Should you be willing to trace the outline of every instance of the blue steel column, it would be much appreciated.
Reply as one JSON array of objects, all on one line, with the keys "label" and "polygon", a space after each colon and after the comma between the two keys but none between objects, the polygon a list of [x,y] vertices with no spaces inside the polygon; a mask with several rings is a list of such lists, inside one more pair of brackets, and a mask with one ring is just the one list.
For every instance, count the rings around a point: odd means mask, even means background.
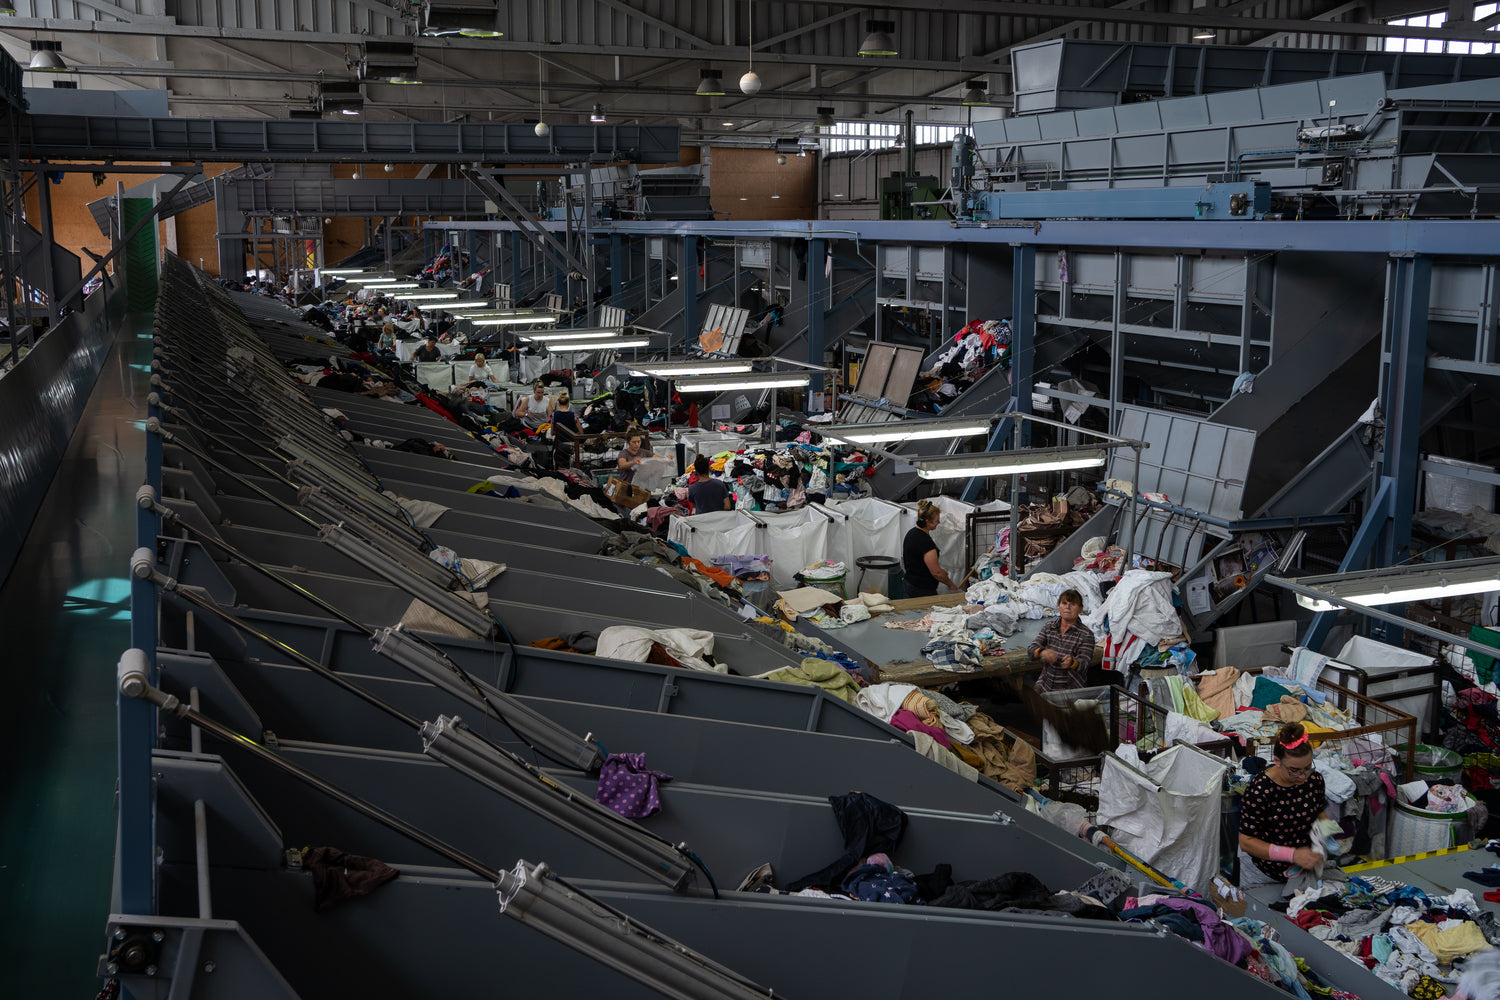
[{"label": "blue steel column", "polygon": [[1389,272],[1389,304],[1386,315],[1386,340],[1391,355],[1386,372],[1386,432],[1379,474],[1393,481],[1390,510],[1380,549],[1383,565],[1396,565],[1407,557],[1410,547],[1413,514],[1415,509],[1421,426],[1423,378],[1427,349],[1432,263],[1428,256],[1393,256]]},{"label": "blue steel column", "polygon": [[[1012,304],[1012,331],[1010,384],[1014,411],[1024,413],[1032,413],[1031,393],[1034,374],[1035,301],[1035,247],[1031,245],[1013,245]],[[1030,421],[1022,421],[1021,447],[1030,447]]]},{"label": "blue steel column", "polygon": [[683,331],[684,351],[690,350],[695,343],[699,330],[699,319],[698,236],[687,235],[682,238],[681,253],[678,263],[679,286],[683,299]]},{"label": "blue steel column", "polygon": [[[806,289],[808,298],[807,315],[808,327],[807,346],[807,362],[817,365],[824,365],[825,339],[826,301],[827,296],[825,271],[827,251],[827,241],[823,239],[811,239],[808,244],[807,258],[808,264]],[[813,374],[809,386],[809,396],[822,391],[823,379],[822,374]]]},{"label": "blue steel column", "polygon": [[512,304],[517,303],[525,290],[522,285],[521,250],[522,235],[519,231],[513,230],[509,234],[510,240]]},{"label": "blue steel column", "polygon": [[[154,868],[153,795],[151,773],[151,752],[154,745],[155,709],[144,700],[123,697],[117,691],[118,836],[120,911],[133,914],[154,914]],[[143,650],[153,666],[151,682],[156,684],[157,616],[156,589],[153,583],[131,578],[131,647]],[[147,482],[161,492],[162,444],[159,435],[145,434]],[[150,511],[138,509],[136,546],[155,550],[160,528],[160,517]],[[163,418],[158,406],[148,406],[148,417]]]},{"label": "blue steel column", "polygon": [[624,238],[616,233],[609,236],[610,259],[611,295],[610,299],[612,306],[623,307],[625,302],[624,291],[626,254],[624,247]]}]

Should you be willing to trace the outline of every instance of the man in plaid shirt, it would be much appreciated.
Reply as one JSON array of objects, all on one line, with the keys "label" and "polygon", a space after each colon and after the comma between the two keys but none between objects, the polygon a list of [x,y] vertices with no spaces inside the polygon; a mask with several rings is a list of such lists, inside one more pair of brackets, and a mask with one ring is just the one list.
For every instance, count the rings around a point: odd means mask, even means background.
[{"label": "man in plaid shirt", "polygon": [[1082,596],[1071,588],[1060,595],[1058,601],[1059,618],[1045,624],[1027,649],[1028,656],[1044,663],[1043,670],[1034,688],[1040,693],[1056,690],[1066,690],[1084,687],[1096,640],[1091,631],[1078,621],[1083,607]]}]

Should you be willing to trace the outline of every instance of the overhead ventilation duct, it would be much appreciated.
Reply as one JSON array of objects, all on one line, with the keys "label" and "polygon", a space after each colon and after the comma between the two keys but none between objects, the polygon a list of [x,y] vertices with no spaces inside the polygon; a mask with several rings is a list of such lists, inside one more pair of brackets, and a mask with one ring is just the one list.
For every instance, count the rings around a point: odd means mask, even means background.
[{"label": "overhead ventilation duct", "polygon": [[324,115],[338,113],[349,115],[357,115],[362,112],[364,101],[360,83],[354,80],[324,81],[318,88],[318,109]]},{"label": "overhead ventilation duct", "polygon": [[499,13],[496,0],[424,0],[422,15],[422,31],[424,35],[441,36],[457,36],[473,38],[500,38],[504,34],[499,28]]},{"label": "overhead ventilation duct", "polygon": [[415,78],[418,62],[414,43],[408,40],[369,40],[361,44],[361,56],[358,67],[359,79],[365,81],[403,82]]}]

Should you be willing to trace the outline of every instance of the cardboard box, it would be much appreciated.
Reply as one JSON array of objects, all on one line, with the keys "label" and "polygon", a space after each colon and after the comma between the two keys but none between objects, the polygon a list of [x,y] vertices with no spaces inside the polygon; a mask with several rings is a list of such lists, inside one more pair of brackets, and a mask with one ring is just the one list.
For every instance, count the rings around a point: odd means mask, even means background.
[{"label": "cardboard box", "polygon": [[634,486],[618,478],[611,476],[604,486],[604,493],[617,504],[632,509],[646,502],[650,495],[649,491]]}]

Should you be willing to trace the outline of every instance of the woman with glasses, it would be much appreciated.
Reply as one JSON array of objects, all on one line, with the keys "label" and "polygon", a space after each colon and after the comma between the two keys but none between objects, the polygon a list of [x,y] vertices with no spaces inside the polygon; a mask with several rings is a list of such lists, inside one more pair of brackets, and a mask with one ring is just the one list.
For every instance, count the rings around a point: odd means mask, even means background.
[{"label": "woman with glasses", "polygon": [[1325,781],[1313,766],[1313,750],[1303,725],[1293,722],[1280,728],[1273,751],[1275,762],[1255,777],[1242,795],[1239,828],[1240,887],[1248,887],[1286,881],[1291,867],[1310,869],[1322,859],[1311,849],[1310,833],[1313,823],[1324,815],[1326,807]]}]

